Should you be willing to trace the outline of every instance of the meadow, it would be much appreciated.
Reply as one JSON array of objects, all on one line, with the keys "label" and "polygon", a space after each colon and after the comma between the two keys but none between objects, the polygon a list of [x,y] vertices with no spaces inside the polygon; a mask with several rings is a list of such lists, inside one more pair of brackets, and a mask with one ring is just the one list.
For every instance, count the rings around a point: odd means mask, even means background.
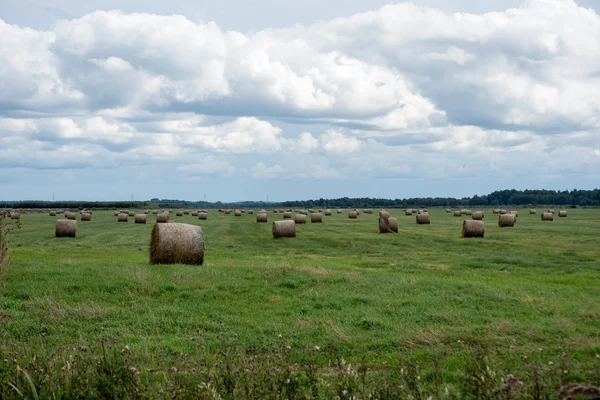
[{"label": "meadow", "polygon": [[0,398],[288,398],[415,398],[557,398],[589,398],[600,383],[600,209],[568,209],[568,217],[545,222],[521,208],[515,228],[499,228],[491,209],[485,209],[485,238],[461,239],[462,221],[469,216],[455,217],[441,209],[430,209],[431,225],[418,225],[400,210],[389,210],[399,221],[399,234],[378,234],[377,212],[350,221],[346,212],[325,217],[322,224],[297,225],[297,238],[272,239],[270,223],[283,217],[269,210],[267,224],[255,223],[255,215],[229,216],[210,209],[208,220],[171,214],[170,221],[202,225],[206,247],[204,265],[149,265],[148,246],[156,215],[148,215],[148,224],[117,223],[112,211],[94,211],[91,222],[78,222],[77,239],[54,237],[55,217],[35,213],[21,215],[22,228],[9,233],[10,261],[0,273]]}]

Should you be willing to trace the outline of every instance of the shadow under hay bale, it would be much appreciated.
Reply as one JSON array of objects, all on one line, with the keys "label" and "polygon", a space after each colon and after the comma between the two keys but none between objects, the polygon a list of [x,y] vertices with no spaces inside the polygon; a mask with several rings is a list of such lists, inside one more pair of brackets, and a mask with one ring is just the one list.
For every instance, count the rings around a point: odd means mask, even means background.
[{"label": "shadow under hay bale", "polygon": [[464,220],[462,228],[462,238],[479,237],[484,237],[485,226],[483,221],[477,220]]},{"label": "shadow under hay bale", "polygon": [[277,221],[273,222],[272,230],[272,234],[273,238],[292,237],[296,237],[296,231],[295,222],[292,220],[286,220],[284,221]]},{"label": "shadow under hay bale", "polygon": [[76,220],[56,220],[55,237],[71,237],[75,238],[77,231],[77,224]]},{"label": "shadow under hay bale", "polygon": [[259,212],[261,213],[256,214],[256,222],[259,223],[266,223],[268,222],[268,218],[267,213]]},{"label": "shadow under hay bale", "polygon": [[136,214],[135,217],[135,224],[146,224],[147,217],[146,214]]},{"label": "shadow under hay bale", "polygon": [[385,234],[386,233],[398,233],[398,221],[397,219],[392,217],[384,218],[380,217],[379,220],[379,233]]},{"label": "shadow under hay bale", "polygon": [[516,222],[516,216],[512,214],[500,214],[498,218],[498,226],[501,227],[514,227],[514,226]]},{"label": "shadow under hay bale", "polygon": [[150,264],[181,264],[202,265],[205,253],[205,245],[203,232],[200,226],[178,223],[173,223],[169,224],[155,224],[151,234],[150,249]]}]

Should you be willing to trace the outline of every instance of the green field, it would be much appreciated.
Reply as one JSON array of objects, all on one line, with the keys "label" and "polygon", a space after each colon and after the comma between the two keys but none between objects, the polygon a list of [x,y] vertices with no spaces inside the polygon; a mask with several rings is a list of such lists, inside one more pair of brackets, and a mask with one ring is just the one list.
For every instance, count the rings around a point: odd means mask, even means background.
[{"label": "green field", "polygon": [[[201,225],[207,242],[204,266],[149,265],[148,247],[155,216],[149,215],[147,225],[117,223],[112,211],[94,212],[91,222],[78,222],[77,239],[54,238],[55,218],[44,214],[23,214],[21,229],[10,233],[10,263],[1,271],[0,282],[0,398],[64,398],[87,397],[128,398],[369,398],[552,398],[560,387],[569,383],[600,385],[600,210],[570,208],[568,217],[545,222],[521,209],[515,228],[499,228],[490,209],[485,209],[486,233],[483,239],[461,239],[462,217],[454,217],[440,209],[430,209],[432,225],[416,225],[414,216],[404,216],[400,210],[390,210],[399,221],[399,234],[378,235],[377,213],[349,220],[346,212],[325,218],[322,224],[297,225],[297,238],[272,239],[271,222],[282,217],[269,211],[269,224],[256,224],[254,215],[233,216],[211,210],[205,222],[191,216],[171,217],[171,221]],[[502,397],[493,389],[501,387],[508,374],[513,374],[528,388],[515,397]]]}]

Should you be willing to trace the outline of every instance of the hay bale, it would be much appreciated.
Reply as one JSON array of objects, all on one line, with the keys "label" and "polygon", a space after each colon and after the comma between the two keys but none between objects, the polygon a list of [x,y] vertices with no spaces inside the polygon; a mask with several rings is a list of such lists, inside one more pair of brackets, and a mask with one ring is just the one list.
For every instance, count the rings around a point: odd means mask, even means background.
[{"label": "hay bale", "polygon": [[311,223],[322,223],[323,217],[324,216],[320,213],[314,213],[312,214],[311,215]]},{"label": "hay bale", "polygon": [[147,218],[146,214],[136,214],[135,217],[135,224],[146,224],[146,220]]},{"label": "hay bale", "polygon": [[553,221],[553,214],[548,212],[549,213],[542,213],[541,218],[542,221]]},{"label": "hay bale", "polygon": [[312,213],[311,214],[315,212],[315,210],[311,208],[309,210],[308,208],[308,213]]},{"label": "hay bale", "polygon": [[461,217],[463,215],[461,211],[459,210],[455,210],[453,214],[455,218],[456,217]]},{"label": "hay bale", "polygon": [[56,216],[56,212],[52,210],[50,211],[49,212],[49,216]]},{"label": "hay bale", "polygon": [[500,209],[494,209],[493,212],[493,214],[500,214]]},{"label": "hay bale", "polygon": [[193,210],[191,214],[193,217],[197,217],[199,213],[198,210]]},{"label": "hay bale", "polygon": [[275,210],[274,208],[273,213],[278,213],[279,212],[276,208]]},{"label": "hay bale", "polygon": [[157,215],[158,214],[158,210],[153,210],[152,213],[153,215]]},{"label": "hay bale", "polygon": [[431,223],[429,214],[425,213],[424,213],[416,216],[416,223],[419,224],[429,224]]},{"label": "hay bale", "polygon": [[248,213],[250,215],[254,214],[254,211],[253,210],[249,210]]},{"label": "hay bale", "polygon": [[483,220],[484,216],[484,213],[480,211],[476,212],[474,212],[471,214],[472,220],[479,220],[477,221]]},{"label": "hay bale", "polygon": [[349,211],[348,217],[349,215],[349,219],[357,219],[358,217],[358,213],[355,211],[351,211],[350,213]]},{"label": "hay bale", "polygon": [[151,212],[149,210],[145,210],[144,213],[144,214],[148,214]]},{"label": "hay bale", "polygon": [[204,235],[201,227],[194,225],[178,223],[173,223],[169,224],[155,224],[151,235],[150,250],[150,264],[181,264],[202,265],[205,253]]},{"label": "hay bale", "polygon": [[135,215],[136,214],[132,211],[131,210],[128,214],[129,217],[134,217]]},{"label": "hay bale", "polygon": [[66,212],[65,214],[65,218],[68,220],[76,220],[76,213],[70,212]]},{"label": "hay bale", "polygon": [[507,214],[507,211],[504,209],[500,209],[499,212],[500,215],[503,215]]},{"label": "hay bale", "polygon": [[268,221],[267,213],[260,212],[256,214],[256,222],[259,223],[267,223]]},{"label": "hay bale", "polygon": [[307,218],[307,216],[306,215],[297,213],[294,217],[294,222],[297,224],[306,224]]},{"label": "hay bale", "polygon": [[566,210],[563,210],[559,211],[559,217],[567,217],[567,212]]},{"label": "hay bale", "polygon": [[325,212],[325,216],[331,216],[332,214],[331,210],[329,209],[328,208]]},{"label": "hay bale", "polygon": [[518,217],[518,211],[514,210],[509,212],[511,213],[509,214],[512,214],[516,216],[514,217]]},{"label": "hay bale", "polygon": [[534,215],[536,214],[536,210],[534,209],[530,209],[529,212],[529,214]]},{"label": "hay bale", "polygon": [[342,214],[343,212],[343,210],[341,209],[337,209],[336,212],[338,214]]},{"label": "hay bale", "polygon": [[92,214],[88,213],[82,213],[81,216],[81,221],[91,221]]},{"label": "hay bale", "polygon": [[184,210],[184,215],[189,215],[190,214],[189,210]]},{"label": "hay bale", "polygon": [[368,214],[373,214],[373,213],[372,209],[365,209],[364,208],[363,213]]},{"label": "hay bale", "polygon": [[412,209],[406,209],[405,212],[405,216],[412,216],[413,212],[412,214]]},{"label": "hay bale", "polygon": [[500,214],[498,220],[498,226],[501,227],[514,227],[514,226],[516,222],[516,218],[517,217],[512,214]]},{"label": "hay bale", "polygon": [[465,215],[472,216],[472,212],[473,214],[472,210],[468,209],[467,209],[465,213]]},{"label": "hay bale", "polygon": [[224,214],[226,214],[227,215],[231,213],[231,210],[227,209],[225,211],[224,209]]},{"label": "hay bale", "polygon": [[10,218],[14,220],[20,220],[20,212],[13,212],[10,214]]},{"label": "hay bale", "polygon": [[448,208],[447,210],[446,208],[446,213],[451,213],[452,211],[452,210]]},{"label": "hay bale", "polygon": [[384,210],[380,210],[379,213],[379,218],[387,219],[390,218],[390,213],[388,211]]},{"label": "hay bale", "polygon": [[291,212],[287,212],[287,211],[283,213],[283,218],[286,219],[290,219],[292,218],[292,214]]},{"label": "hay bale", "polygon": [[273,238],[292,237],[296,237],[296,233],[295,222],[292,220],[286,220],[282,221],[277,221],[273,222],[272,231]]},{"label": "hay bale", "polygon": [[555,210],[553,209],[548,209],[548,213],[550,213],[554,214],[555,212]]},{"label": "hay bale", "polygon": [[75,238],[77,231],[77,224],[76,220],[63,220],[56,220],[55,237],[71,237]]},{"label": "hay bale", "polygon": [[116,218],[119,214],[119,211],[114,211],[114,214],[113,214]]},{"label": "hay bale", "polygon": [[207,220],[208,216],[208,213],[206,212],[199,212],[198,215],[198,219],[201,220]]},{"label": "hay bale", "polygon": [[479,220],[464,220],[462,228],[462,238],[477,237],[484,237],[484,222]]},{"label": "hay bale", "polygon": [[157,214],[156,221],[158,223],[168,223],[169,214],[167,212],[163,212],[159,214]]},{"label": "hay bale", "polygon": [[118,222],[123,222],[127,223],[128,221],[128,214],[124,213],[120,213],[117,218]]},{"label": "hay bale", "polygon": [[411,208],[412,214],[418,214],[418,211],[420,210],[416,209],[413,208],[412,210]]},{"label": "hay bale", "polygon": [[176,216],[180,217],[183,216],[183,211],[177,211]]},{"label": "hay bale", "polygon": [[462,215],[466,215],[467,210],[466,209],[462,209],[460,210],[461,214]]},{"label": "hay bale", "polygon": [[241,210],[237,209],[237,211],[236,209],[234,215],[237,217],[242,215]]},{"label": "hay bale", "polygon": [[386,233],[398,233],[398,221],[397,219],[392,217],[384,218],[380,217],[379,220],[379,232],[383,234]]}]

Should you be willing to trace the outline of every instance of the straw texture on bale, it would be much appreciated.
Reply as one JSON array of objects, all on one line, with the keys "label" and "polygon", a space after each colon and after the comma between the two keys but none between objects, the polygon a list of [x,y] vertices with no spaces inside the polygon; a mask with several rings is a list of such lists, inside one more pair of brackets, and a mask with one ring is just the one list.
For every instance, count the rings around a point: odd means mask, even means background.
[{"label": "straw texture on bale", "polygon": [[49,214],[49,216],[56,216],[56,212],[54,211],[50,211]]},{"label": "straw texture on bale", "polygon": [[325,216],[331,216],[332,214],[331,210],[330,209],[326,209],[328,210],[325,210]]},{"label": "straw texture on bale", "polygon": [[312,214],[311,215],[311,223],[322,223],[323,217],[323,215],[319,213],[314,213]]},{"label": "straw texture on bale", "polygon": [[348,217],[349,215],[349,219],[357,219],[358,217],[358,213],[355,211],[351,211],[350,213],[349,211]]},{"label": "straw texture on bale", "polygon": [[553,221],[553,214],[551,213],[542,213],[541,218],[542,221]]},{"label": "straw texture on bale", "polygon": [[500,214],[498,220],[498,226],[501,227],[512,227],[515,225],[516,221],[516,217],[512,214]]},{"label": "straw texture on bale", "polygon": [[283,218],[286,219],[291,219],[292,215],[292,213],[290,212],[284,212],[283,214]]},{"label": "straw texture on bale", "polygon": [[563,210],[559,211],[559,217],[567,217],[567,212],[568,211]]},{"label": "straw texture on bale", "polygon": [[343,213],[342,209],[337,209],[336,212],[338,214],[342,214]]},{"label": "straw texture on bale", "polygon": [[365,209],[364,208],[363,213],[367,214],[371,214],[373,213],[372,209]]},{"label": "straw texture on bale", "polygon": [[189,210],[185,210],[184,213],[184,215],[189,215],[190,214]]},{"label": "straw texture on bale", "polygon": [[416,223],[419,224],[430,224],[430,218],[429,214],[425,213],[424,213],[416,216]]},{"label": "straw texture on bale", "polygon": [[384,210],[380,210],[379,213],[379,218],[381,218],[385,219],[390,218],[390,213],[388,211]]},{"label": "straw texture on bale", "polygon": [[306,215],[297,213],[294,217],[294,222],[297,224],[306,224],[307,218],[307,216]]},{"label": "straw texture on bale", "polygon": [[235,210],[235,216],[241,216],[242,214],[241,210]]},{"label": "straw texture on bale", "polygon": [[484,213],[480,211],[478,212],[474,212],[471,214],[472,220],[483,220],[484,216]]},{"label": "straw texture on bale", "polygon": [[76,220],[76,214],[72,212],[66,212],[65,214],[65,218],[69,220]]},{"label": "straw texture on bale", "polygon": [[308,209],[309,214],[310,213],[314,213],[315,212],[314,209],[310,208],[312,209]]},{"label": "straw texture on bale", "polygon": [[263,213],[261,212],[257,214],[256,215],[256,222],[260,223],[264,223],[268,222],[268,220],[267,213]]},{"label": "straw texture on bale", "polygon": [[204,234],[200,226],[178,223],[173,223],[169,224],[155,224],[151,234],[150,251],[150,264],[181,264],[202,265],[204,260],[205,250]]},{"label": "straw texture on bale", "polygon": [[146,224],[147,217],[146,214],[136,214],[135,217],[135,224]]},{"label": "straw texture on bale", "polygon": [[446,209],[446,213],[450,213],[453,211],[450,209]]},{"label": "straw texture on bale", "polygon": [[157,215],[158,214],[158,210],[154,210],[153,209],[152,214]]},{"label": "straw texture on bale", "polygon": [[493,214],[500,214],[500,209],[494,209],[493,212]]},{"label": "straw texture on bale", "polygon": [[273,222],[272,231],[273,238],[292,237],[296,237],[296,233],[295,222],[292,220],[287,220],[283,221],[277,221]]},{"label": "straw texture on bale", "polygon": [[412,216],[413,212],[412,214],[412,209],[406,209],[405,211],[405,215],[408,216]]},{"label": "straw texture on bale", "polygon": [[231,210],[225,210],[224,213],[227,214],[227,215],[231,213]]},{"label": "straw texture on bale", "polygon": [[183,216],[183,212],[181,211],[177,211],[176,216],[181,217],[179,216]]},{"label": "straw texture on bale", "polygon": [[194,216],[196,216],[197,217],[199,213],[197,210],[193,210],[195,211],[192,211],[191,215]]},{"label": "straw texture on bale", "polygon": [[464,209],[460,210],[460,211],[462,215],[466,215],[467,210],[465,209]]},{"label": "straw texture on bale", "polygon": [[208,213],[204,212],[200,212],[199,214],[198,212],[198,219],[203,220],[207,220],[208,216]]},{"label": "straw texture on bale", "polygon": [[502,215],[508,214],[506,213],[508,212],[504,209],[500,209],[502,210],[499,210],[499,214]]},{"label": "straw texture on bale", "polygon": [[76,237],[77,229],[77,222],[74,220],[56,220],[56,226],[55,233],[56,237]]},{"label": "straw texture on bale", "polygon": [[379,232],[383,234],[384,233],[398,233],[398,221],[397,219],[392,217],[386,218],[379,217]]},{"label": "straw texture on bale", "polygon": [[465,215],[471,216],[473,212],[471,211],[473,210],[468,210],[467,208]]},{"label": "straw texture on bale", "polygon": [[81,221],[91,221],[92,214],[88,213],[82,213],[81,216]]},{"label": "straw texture on bale", "polygon": [[454,216],[455,217],[461,217],[462,215],[461,211],[460,210],[456,210],[456,212],[455,210],[453,214]]},{"label": "straw texture on bale", "polygon": [[118,215],[118,222],[128,222],[128,214],[122,213]]},{"label": "straw texture on bale", "polygon": [[168,223],[168,213],[164,212],[163,213],[157,214],[156,221],[158,223]]},{"label": "straw texture on bale", "polygon": [[134,217],[135,215],[136,214],[132,211],[131,210],[128,214],[129,217]]},{"label": "straw texture on bale", "polygon": [[116,218],[119,214],[119,212],[118,211],[114,211],[114,215]]},{"label": "straw texture on bale", "polygon": [[248,213],[250,215],[254,214],[254,211],[253,210],[249,210]]},{"label": "straw texture on bale", "polygon": [[477,237],[484,237],[484,222],[479,220],[464,220],[462,228],[462,238]]},{"label": "straw texture on bale", "polygon": [[534,209],[530,209],[529,212],[529,214],[533,215],[536,214],[536,210]]}]

